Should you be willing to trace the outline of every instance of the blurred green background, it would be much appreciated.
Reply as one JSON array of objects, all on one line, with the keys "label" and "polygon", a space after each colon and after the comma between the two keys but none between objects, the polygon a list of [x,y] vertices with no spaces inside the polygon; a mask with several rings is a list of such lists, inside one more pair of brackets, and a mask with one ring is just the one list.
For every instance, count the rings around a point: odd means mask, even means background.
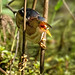
[{"label": "blurred green background", "polygon": [[[75,75],[75,22],[74,20],[66,8],[63,3],[63,0],[49,0],[49,3],[48,22],[52,27],[51,31],[50,29],[52,36],[52,38],[47,35],[47,44],[46,42],[47,48],[45,52],[45,69],[44,71],[45,75]],[[12,60],[15,54],[16,45],[16,41],[14,37],[15,36],[17,35],[17,30],[15,16],[9,9],[4,6],[11,0],[2,0],[2,4],[0,1],[0,11],[0,16],[2,15],[5,16],[2,19],[4,19],[3,23],[0,22],[0,67],[4,69],[5,71],[9,72],[10,67],[11,63]],[[39,68],[40,64],[39,59],[40,59],[39,54],[39,49],[40,51],[39,45],[28,42],[27,46],[27,50],[28,60],[29,58],[27,69],[25,71],[26,75],[39,75]],[[42,16],[43,14],[44,0],[38,0],[37,2],[36,9]],[[68,5],[70,10],[73,14],[74,17],[75,15],[75,0],[65,0]],[[13,65],[14,65],[11,72],[12,72],[12,75],[19,75],[17,70],[18,68],[18,54],[16,58],[16,59]],[[21,8],[21,4],[19,7],[19,3],[23,2],[24,1],[16,0],[17,1],[12,4],[13,5],[9,5],[15,10],[17,10]],[[27,8],[32,8],[32,6],[33,0],[27,0]],[[13,45],[14,47],[12,51],[12,49]],[[0,74],[1,75],[2,75],[1,71]],[[2,5],[2,9],[1,8]],[[1,17],[0,18],[1,21]],[[36,63],[35,61],[36,59]],[[23,3],[22,4],[23,6]]]}]

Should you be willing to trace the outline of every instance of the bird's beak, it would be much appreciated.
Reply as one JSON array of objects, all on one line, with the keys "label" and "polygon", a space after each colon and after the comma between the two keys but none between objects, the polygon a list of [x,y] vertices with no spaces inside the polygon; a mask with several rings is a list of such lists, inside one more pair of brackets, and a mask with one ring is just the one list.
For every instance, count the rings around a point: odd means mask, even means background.
[{"label": "bird's beak", "polygon": [[52,37],[51,32],[50,34],[49,28],[52,28],[50,24],[49,26],[49,24],[45,22],[41,22],[41,25],[45,25],[46,29],[44,28],[41,29],[46,32],[50,37]]},{"label": "bird's beak", "polygon": [[48,29],[44,31],[47,33],[51,38],[52,36],[49,30]]},{"label": "bird's beak", "polygon": [[49,24],[45,22],[45,26],[46,25],[50,28],[51,28],[53,27]]},{"label": "bird's beak", "polygon": [[42,29],[43,31],[47,33],[51,38],[52,36],[49,30],[48,29],[44,30],[46,29]]},{"label": "bird's beak", "polygon": [[49,30],[47,29],[52,28],[50,24],[49,26],[49,24],[45,22],[45,23],[49,28],[48,27],[45,31],[51,38],[52,36]]}]

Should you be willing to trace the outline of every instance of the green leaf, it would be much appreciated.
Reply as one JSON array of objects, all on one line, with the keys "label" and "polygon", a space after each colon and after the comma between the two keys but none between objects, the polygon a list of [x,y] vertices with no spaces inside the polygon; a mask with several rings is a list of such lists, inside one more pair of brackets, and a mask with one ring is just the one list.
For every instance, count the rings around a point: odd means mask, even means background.
[{"label": "green leaf", "polygon": [[60,62],[64,62],[65,61],[63,57],[57,58],[56,56],[55,60],[56,58],[56,61]]},{"label": "green leaf", "polygon": [[62,20],[60,19],[59,19],[55,21],[51,24],[52,26],[57,24]]},{"label": "green leaf", "polygon": [[29,73],[33,73],[35,71],[33,70],[29,70]]},{"label": "green leaf", "polygon": [[69,60],[70,59],[68,55],[65,56],[66,60]]},{"label": "green leaf", "polygon": [[3,48],[0,44],[0,52],[4,50],[5,48],[4,46]]},{"label": "green leaf", "polygon": [[63,1],[62,0],[58,0],[58,1],[55,7],[55,11],[59,10],[63,3]]},{"label": "green leaf", "polygon": [[7,63],[8,61],[8,59],[4,60],[0,63]]},{"label": "green leaf", "polygon": [[5,53],[9,53],[8,52],[7,50],[5,50],[1,52]]}]

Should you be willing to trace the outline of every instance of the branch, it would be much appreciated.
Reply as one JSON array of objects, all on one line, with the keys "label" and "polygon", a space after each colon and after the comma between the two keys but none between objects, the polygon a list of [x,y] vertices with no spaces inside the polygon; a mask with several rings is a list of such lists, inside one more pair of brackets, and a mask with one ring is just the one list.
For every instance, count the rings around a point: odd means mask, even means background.
[{"label": "branch", "polygon": [[24,9],[24,17],[23,30],[23,41],[22,54],[26,53],[25,52],[25,44],[26,38],[25,38],[26,26],[26,6],[27,0],[25,0]]},{"label": "branch", "polygon": [[65,1],[66,0],[63,0],[63,2],[66,8],[72,17],[75,22],[75,18],[72,13],[69,7]]},{"label": "branch", "polygon": [[10,9],[14,14],[18,12],[14,10],[9,6],[14,0],[11,1],[5,6]]},{"label": "branch", "polygon": [[33,2],[32,9],[35,10],[36,5],[37,1],[38,0],[33,0]]},{"label": "branch", "polygon": [[49,0],[44,0],[44,7],[43,16],[46,20],[47,23],[48,17],[48,6]]},{"label": "branch", "polygon": [[[25,44],[26,40],[25,36],[27,35],[25,35],[26,29],[26,6],[27,0],[24,0],[24,21],[23,25],[24,23],[23,28],[23,38],[22,51],[22,55],[24,58],[25,52]],[[21,71],[21,75],[24,75],[24,69]],[[24,65],[25,61],[25,60],[23,57],[22,62]],[[25,66],[22,67],[23,69],[24,67]]]},{"label": "branch", "polygon": [[26,29],[26,6],[27,0],[25,0],[24,9],[24,32]]},{"label": "branch", "polygon": [[0,70],[3,74],[7,74],[9,73],[5,72],[0,66]]},{"label": "branch", "polygon": [[[44,70],[44,61],[45,53],[45,49],[41,48],[40,57],[40,74],[43,74]],[[49,0],[44,0],[44,10],[43,15],[46,20],[45,20],[47,23],[48,15],[48,4]],[[45,34],[42,33],[44,39],[46,39],[46,32],[43,33]],[[46,41],[43,41],[43,44],[46,45]]]}]

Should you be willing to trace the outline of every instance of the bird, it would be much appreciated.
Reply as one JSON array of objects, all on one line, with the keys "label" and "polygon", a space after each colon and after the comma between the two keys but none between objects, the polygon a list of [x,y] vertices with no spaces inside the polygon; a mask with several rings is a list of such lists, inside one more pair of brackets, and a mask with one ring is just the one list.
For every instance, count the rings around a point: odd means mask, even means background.
[{"label": "bird", "polygon": [[[45,23],[45,18],[40,15],[40,13],[35,10],[34,10],[30,8],[26,8],[26,40],[30,41],[34,43],[39,43],[40,41],[41,39],[42,41],[41,37],[43,32],[45,32],[50,36],[52,36],[49,30],[49,28],[52,28],[51,25],[49,25],[46,21]],[[19,10],[18,11],[16,14],[16,22],[18,29],[19,29],[23,30],[23,26],[24,16],[24,8],[22,8]]]}]

